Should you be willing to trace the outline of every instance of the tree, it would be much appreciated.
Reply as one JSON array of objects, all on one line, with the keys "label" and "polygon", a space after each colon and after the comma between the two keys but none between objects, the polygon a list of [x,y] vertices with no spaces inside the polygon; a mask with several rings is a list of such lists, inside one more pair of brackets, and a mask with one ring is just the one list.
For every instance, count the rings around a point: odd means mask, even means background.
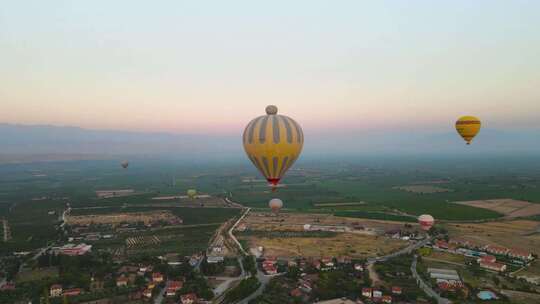
[{"label": "tree", "polygon": [[44,288],[43,296],[44,300],[43,304],[44,303],[45,304],[50,304],[49,292],[48,292],[47,288]]}]

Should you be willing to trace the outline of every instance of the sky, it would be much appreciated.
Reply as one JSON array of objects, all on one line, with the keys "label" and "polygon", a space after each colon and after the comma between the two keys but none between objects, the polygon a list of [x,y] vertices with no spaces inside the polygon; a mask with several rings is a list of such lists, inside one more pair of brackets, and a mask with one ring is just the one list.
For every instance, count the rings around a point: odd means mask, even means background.
[{"label": "sky", "polygon": [[252,118],[264,114],[265,105],[276,104],[282,114],[292,117],[302,125],[306,134],[335,134],[406,131],[415,132],[445,132],[452,129],[457,117],[467,114],[479,116],[486,127],[496,129],[540,129],[540,1],[475,1],[465,0],[443,1],[326,1],[308,0],[286,1],[138,1],[130,0],[100,1],[0,1],[0,123],[21,124],[41,124],[99,129],[187,134],[239,134]]}]

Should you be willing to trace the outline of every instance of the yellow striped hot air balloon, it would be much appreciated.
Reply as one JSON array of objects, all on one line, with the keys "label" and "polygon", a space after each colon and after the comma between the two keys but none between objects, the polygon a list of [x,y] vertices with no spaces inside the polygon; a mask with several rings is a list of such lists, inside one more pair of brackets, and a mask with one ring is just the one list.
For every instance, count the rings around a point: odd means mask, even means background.
[{"label": "yellow striped hot air balloon", "polygon": [[481,126],[481,121],[477,117],[471,116],[462,116],[457,120],[455,125],[456,129],[459,134],[467,143],[469,145],[474,137],[479,133]]},{"label": "yellow striped hot air balloon", "polygon": [[246,127],[243,134],[243,143],[245,151],[248,157],[259,171],[263,174],[269,183],[276,187],[279,182],[286,172],[298,158],[302,150],[304,139],[303,133],[299,124],[292,119],[286,116],[277,114],[278,110],[276,106],[271,105],[266,108],[267,114],[253,119]]}]

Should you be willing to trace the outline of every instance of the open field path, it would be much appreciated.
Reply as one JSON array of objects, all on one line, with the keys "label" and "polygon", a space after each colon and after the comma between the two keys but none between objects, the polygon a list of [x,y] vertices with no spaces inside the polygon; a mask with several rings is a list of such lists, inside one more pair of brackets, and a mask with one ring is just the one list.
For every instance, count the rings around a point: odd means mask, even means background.
[{"label": "open field path", "polygon": [[374,264],[369,264],[367,267],[369,275],[369,277],[371,281],[371,286],[380,286],[378,285],[382,282],[381,281],[377,273],[374,268]]},{"label": "open field path", "polygon": [[444,260],[432,258],[424,257],[422,257],[423,260],[435,262],[449,264],[458,266],[462,267],[466,267],[466,265],[454,262],[452,262]]}]

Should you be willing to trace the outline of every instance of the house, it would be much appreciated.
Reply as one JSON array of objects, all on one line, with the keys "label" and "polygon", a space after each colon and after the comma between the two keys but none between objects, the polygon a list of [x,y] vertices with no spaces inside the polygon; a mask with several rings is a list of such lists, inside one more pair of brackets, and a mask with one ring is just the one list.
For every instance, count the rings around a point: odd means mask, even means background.
[{"label": "house", "polygon": [[276,267],[273,265],[268,265],[264,266],[263,264],[263,268],[266,274],[270,275],[274,275],[278,272]]},{"label": "house", "polygon": [[128,278],[122,275],[123,276],[118,277],[116,281],[116,286],[119,287],[126,287],[128,284],[128,280],[129,282]]},{"label": "house", "polygon": [[277,258],[275,257],[269,256],[265,258],[265,262],[267,262],[275,264],[277,263]]},{"label": "house", "polygon": [[369,298],[373,297],[372,296],[372,288],[362,288],[362,296]]},{"label": "house", "polygon": [[73,288],[71,289],[67,289],[63,291],[63,295],[66,296],[77,296],[81,294],[82,290],[79,288]]},{"label": "house", "polygon": [[325,266],[326,267],[334,267],[334,262],[332,258],[330,257],[325,257],[321,259],[321,264]]},{"label": "house", "polygon": [[392,297],[388,295],[386,295],[382,297],[382,303],[392,303]]},{"label": "house", "polygon": [[508,251],[508,256],[526,261],[532,260],[533,258],[532,253],[529,252],[524,250],[516,249],[510,249],[509,253]]},{"label": "house", "polygon": [[393,286],[391,289],[391,293],[395,295],[401,295],[402,293],[402,288],[398,286]]},{"label": "house", "polygon": [[210,255],[206,257],[207,262],[211,264],[215,264],[220,263],[224,261],[224,257],[222,256],[212,255]]},{"label": "house", "polygon": [[181,296],[181,303],[184,304],[193,304],[198,302],[198,298],[197,298],[196,294],[192,293],[184,295]]},{"label": "house", "polygon": [[289,260],[288,263],[288,265],[286,266],[291,267],[297,267],[298,265],[298,263],[294,260]]},{"label": "house", "polygon": [[362,264],[356,263],[355,265],[354,263],[354,268],[356,271],[360,271],[360,272],[364,271],[364,268]]},{"label": "house", "polygon": [[464,288],[464,284],[460,281],[454,281],[438,280],[437,285],[439,289],[439,290],[444,291],[454,292],[457,290],[463,289]]},{"label": "house", "polygon": [[494,263],[486,262],[480,262],[480,267],[486,269],[499,272],[503,272],[506,271],[507,266],[504,264],[499,263],[495,262]]},{"label": "house", "polygon": [[301,297],[303,295],[302,291],[298,288],[294,289],[290,292],[290,294],[293,298],[294,297]]},{"label": "house", "polygon": [[62,295],[62,285],[58,284],[55,284],[50,287],[50,296],[53,297],[58,297]]},{"label": "house", "polygon": [[144,297],[148,298],[152,298],[152,289],[148,289],[148,288],[144,290],[142,294]]},{"label": "house", "polygon": [[16,289],[15,284],[16,283],[12,283],[8,282],[9,283],[6,283],[1,286],[0,287],[0,291],[12,291]]},{"label": "house", "polygon": [[316,260],[312,262],[312,266],[316,269],[320,270],[321,268],[321,262],[317,260]]},{"label": "house", "polygon": [[431,278],[438,280],[449,280],[460,281],[460,279],[459,275],[456,270],[449,269],[429,268],[427,270],[428,274],[429,273]]},{"label": "house", "polygon": [[488,245],[484,247],[484,250],[489,253],[497,255],[506,255],[508,254],[510,250],[507,248],[499,246],[493,245]]},{"label": "house", "polygon": [[437,240],[434,245],[433,247],[436,248],[446,250],[450,247],[449,246],[448,242],[447,242],[443,240]]},{"label": "house", "polygon": [[158,272],[156,272],[152,274],[152,281],[156,283],[164,282],[163,281],[164,279],[162,274]]},{"label": "house", "polygon": [[491,263],[495,263],[496,261],[496,257],[492,255],[486,255],[477,259],[477,262],[480,263],[484,262]]},{"label": "house", "polygon": [[382,292],[379,290],[373,290],[373,298],[381,298],[382,296]]},{"label": "house", "polygon": [[71,256],[78,256],[83,255],[91,251],[92,245],[88,245],[83,243],[75,245],[76,244],[67,244],[63,246],[59,247],[55,247],[51,248],[52,252],[56,254],[61,254]]},{"label": "house", "polygon": [[264,260],[262,264],[263,268],[266,267],[271,266],[275,266],[277,263],[277,261],[275,260]]},{"label": "house", "polygon": [[166,295],[169,296],[174,296],[178,290],[179,291],[183,286],[183,282],[181,281],[168,281],[167,284]]},{"label": "house", "polygon": [[140,265],[138,271],[144,273],[145,273],[149,271],[152,271],[153,266],[152,268],[152,266],[142,265]]}]

